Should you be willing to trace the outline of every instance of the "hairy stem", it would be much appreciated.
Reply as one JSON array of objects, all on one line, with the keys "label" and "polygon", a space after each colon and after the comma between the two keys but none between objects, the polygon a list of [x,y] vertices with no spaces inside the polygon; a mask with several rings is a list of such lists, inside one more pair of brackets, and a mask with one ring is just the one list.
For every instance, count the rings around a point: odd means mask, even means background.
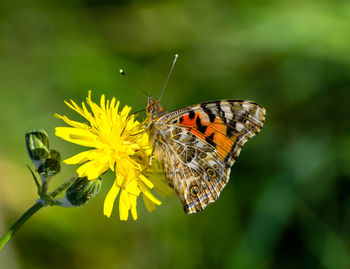
[{"label": "hairy stem", "polygon": [[79,176],[76,173],[75,175],[68,179],[62,184],[52,192],[50,194],[51,197],[54,198],[56,196],[71,185]]}]

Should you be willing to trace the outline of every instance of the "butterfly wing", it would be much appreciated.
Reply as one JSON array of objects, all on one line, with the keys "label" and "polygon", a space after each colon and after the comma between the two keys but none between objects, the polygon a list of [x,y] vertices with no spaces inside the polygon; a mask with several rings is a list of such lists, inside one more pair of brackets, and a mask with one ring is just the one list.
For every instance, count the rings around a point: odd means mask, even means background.
[{"label": "butterfly wing", "polygon": [[223,101],[210,102],[181,109],[164,115],[155,122],[153,128],[156,133],[155,145],[156,155],[161,161],[165,176],[170,186],[174,188],[186,213],[194,213],[202,210],[210,203],[216,200],[229,180],[230,169],[238,156],[244,143],[261,130],[265,117],[265,109],[253,102],[237,100],[225,100]]}]

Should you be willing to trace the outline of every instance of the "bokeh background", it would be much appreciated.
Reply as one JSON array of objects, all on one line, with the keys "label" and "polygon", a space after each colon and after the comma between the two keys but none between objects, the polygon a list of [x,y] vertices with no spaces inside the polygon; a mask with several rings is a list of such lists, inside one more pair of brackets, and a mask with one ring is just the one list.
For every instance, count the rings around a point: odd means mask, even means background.
[{"label": "bokeh background", "polygon": [[[56,207],[42,209],[29,220],[0,254],[0,269],[34,268],[237,268],[350,268],[350,63],[350,1],[220,1],[208,0],[178,1],[54,0],[10,1],[0,0],[0,235],[36,200],[35,186],[25,165],[30,163],[24,146],[24,135],[28,130],[41,127],[47,130],[52,147],[60,151],[65,159],[82,150],[54,136],[54,127],[65,125],[53,116],[55,112],[79,119],[62,101],[70,98],[82,102],[91,88],[95,102],[103,92],[109,99],[114,96],[124,104],[131,105],[135,111],[145,108],[146,97],[118,74],[117,70],[122,67],[134,81],[155,96],[159,95],[175,53],[180,55],[162,101],[163,105],[170,110],[206,101],[229,98],[254,100],[267,108],[267,118],[262,132],[245,145],[231,173],[231,179],[218,201],[199,214],[186,216],[175,197],[168,197],[155,212],[149,213],[139,201],[139,220],[119,221],[117,207],[110,220],[102,215],[103,200],[113,180],[113,174],[104,175],[102,193],[82,208],[67,209]],[[53,184],[58,184],[73,173],[76,166],[65,166]]]}]

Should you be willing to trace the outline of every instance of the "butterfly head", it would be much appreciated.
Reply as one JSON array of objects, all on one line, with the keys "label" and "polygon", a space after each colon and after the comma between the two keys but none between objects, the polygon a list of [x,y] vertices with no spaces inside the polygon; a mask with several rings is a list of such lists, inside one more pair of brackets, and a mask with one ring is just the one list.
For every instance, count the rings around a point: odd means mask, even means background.
[{"label": "butterfly head", "polygon": [[148,96],[148,100],[146,108],[146,112],[149,117],[160,116],[166,113],[167,112],[161,105],[159,101],[154,99],[150,96]]}]

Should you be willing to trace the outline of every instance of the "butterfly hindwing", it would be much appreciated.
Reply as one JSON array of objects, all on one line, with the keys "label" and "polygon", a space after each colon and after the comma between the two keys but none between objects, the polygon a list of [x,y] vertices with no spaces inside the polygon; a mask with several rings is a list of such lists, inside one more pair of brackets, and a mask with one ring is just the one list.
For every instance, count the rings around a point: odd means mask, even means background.
[{"label": "butterfly hindwing", "polygon": [[217,158],[216,149],[210,145],[198,138],[185,128],[172,126],[169,137],[165,143],[158,144],[156,148],[156,155],[161,161],[165,176],[168,183],[175,191],[186,213],[192,213],[200,211],[208,204],[214,201],[218,198],[221,191],[228,181],[229,169],[225,168],[224,162]]},{"label": "butterfly hindwing", "polygon": [[158,118],[154,123],[152,133],[156,135],[154,142],[157,157],[161,160],[165,176],[170,186],[174,188],[184,208],[186,213],[193,213],[202,210],[211,202],[216,200],[229,179],[230,169],[239,154],[244,143],[261,130],[265,116],[265,109],[253,102],[237,100],[224,100],[192,106],[168,113]]}]

